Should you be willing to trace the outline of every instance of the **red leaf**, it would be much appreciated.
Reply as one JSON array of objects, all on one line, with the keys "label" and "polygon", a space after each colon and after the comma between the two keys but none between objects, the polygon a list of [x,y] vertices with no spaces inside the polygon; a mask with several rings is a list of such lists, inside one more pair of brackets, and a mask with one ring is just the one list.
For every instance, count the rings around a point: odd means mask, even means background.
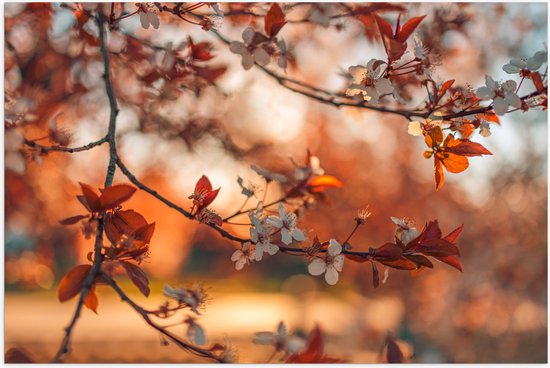
[{"label": "red leaf", "polygon": [[194,190],[194,194],[203,196],[212,191],[212,186],[208,178],[204,175],[202,175],[200,179],[197,182]]},{"label": "red leaf", "polygon": [[95,313],[97,314],[98,300],[97,296],[95,292],[95,285],[92,285],[91,289],[88,292],[84,301],[84,306],[91,310]]},{"label": "red leaf", "polygon": [[376,260],[391,261],[400,259],[402,255],[402,249],[397,245],[393,243],[387,243],[375,249],[375,253],[374,257]]},{"label": "red leaf", "polygon": [[80,293],[83,283],[88,274],[91,269],[91,265],[80,265],[70,269],[61,280],[58,289],[58,300],[61,302],[67,301],[75,296]]},{"label": "red leaf", "polygon": [[140,291],[141,293],[147,297],[149,296],[150,292],[148,279],[144,271],[138,266],[134,264],[126,262],[120,262],[125,269],[130,279],[134,284]]},{"label": "red leaf", "polygon": [[59,221],[60,224],[67,225],[71,225],[76,223],[82,220],[83,219],[88,217],[88,215],[79,215],[71,217],[70,217],[63,220]]},{"label": "red leaf", "polygon": [[443,83],[443,84],[439,93],[439,99],[441,99],[448,90],[453,84],[455,82],[454,78],[453,80],[449,80]]},{"label": "red leaf", "polygon": [[429,239],[431,240],[422,241],[422,243],[414,248],[415,252],[423,253],[423,254],[435,257],[444,257],[453,255],[459,255],[459,251],[456,246],[442,239]]},{"label": "red leaf", "polygon": [[413,262],[409,260],[403,258],[401,259],[389,261],[379,260],[377,258],[377,261],[389,267],[402,270],[413,270],[417,269],[417,265]]},{"label": "red leaf", "polygon": [[457,241],[456,240],[460,234],[463,229],[464,225],[461,225],[461,226],[457,228],[450,233],[442,239],[448,240],[447,241],[452,244],[453,244]]},{"label": "red leaf", "polygon": [[463,270],[460,262],[456,256],[447,256],[445,257],[439,257],[437,258],[438,260],[451,266],[462,272]]},{"label": "red leaf", "polygon": [[388,336],[387,339],[387,349],[386,356],[388,363],[403,363],[405,359],[403,354],[399,346],[394,339]]},{"label": "red leaf", "polygon": [[329,357],[323,354],[324,346],[323,336],[319,326],[316,325],[314,329],[310,332],[306,346],[305,350],[301,352],[290,355],[285,363],[334,363],[345,362],[344,360],[337,358]]},{"label": "red leaf", "polygon": [[416,17],[409,19],[401,28],[399,32],[396,36],[395,39],[401,43],[405,43],[410,36],[426,16],[425,14],[424,16]]},{"label": "red leaf", "polygon": [[91,212],[100,212],[100,203],[99,196],[95,192],[92,187],[87,184],[81,183],[79,182],[84,198],[76,196],[86,208]]},{"label": "red leaf", "polygon": [[491,155],[493,154],[482,145],[478,143],[465,139],[460,139],[456,140],[453,146],[445,148],[445,152],[449,152],[453,153],[457,155],[466,156],[473,157],[471,156]]},{"label": "red leaf", "polygon": [[439,239],[442,237],[442,233],[439,227],[438,220],[433,220],[435,221],[429,221],[425,226],[419,238],[422,239],[419,241],[423,242],[425,240],[435,239]]},{"label": "red leaf", "polygon": [[375,14],[373,14],[379,29],[382,36],[385,36],[391,39],[393,39],[393,32],[391,24],[387,21],[379,16]]},{"label": "red leaf", "polygon": [[405,257],[413,262],[419,266],[424,266],[429,268],[433,268],[434,267],[432,262],[426,257],[422,255],[418,254],[404,254],[404,258]]},{"label": "red leaf", "polygon": [[217,189],[208,193],[204,198],[201,205],[201,209],[204,208],[208,207],[215,199],[217,196],[219,192],[220,188]]},{"label": "red leaf", "polygon": [[265,31],[268,36],[272,39],[277,34],[286,23],[285,19],[285,15],[280,7],[277,3],[273,3],[273,4],[266,15],[264,19],[265,24]]},{"label": "red leaf", "polygon": [[118,184],[105,188],[102,193],[100,197],[101,211],[109,210],[115,208],[132,197],[136,190],[136,188],[130,185],[126,184]]}]

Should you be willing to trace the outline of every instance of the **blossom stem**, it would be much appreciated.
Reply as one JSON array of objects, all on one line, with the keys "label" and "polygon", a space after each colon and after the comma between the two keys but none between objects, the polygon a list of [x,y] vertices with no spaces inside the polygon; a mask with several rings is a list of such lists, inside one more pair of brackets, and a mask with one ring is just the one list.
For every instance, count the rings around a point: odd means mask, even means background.
[{"label": "blossom stem", "polygon": [[359,221],[358,223],[357,221],[355,226],[349,235],[346,239],[342,244],[343,245],[349,241],[355,233],[358,228],[359,228],[360,224]]}]

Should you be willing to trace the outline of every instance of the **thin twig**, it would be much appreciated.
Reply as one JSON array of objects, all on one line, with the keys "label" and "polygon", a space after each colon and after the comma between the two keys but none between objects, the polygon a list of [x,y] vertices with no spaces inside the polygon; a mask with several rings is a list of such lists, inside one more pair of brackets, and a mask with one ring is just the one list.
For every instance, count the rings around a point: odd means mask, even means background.
[{"label": "thin twig", "polygon": [[24,142],[27,146],[39,149],[42,153],[55,152],[61,152],[72,153],[86,151],[91,149],[104,143],[108,142],[108,135],[99,140],[89,143],[83,146],[77,147],[52,146],[48,146],[39,144],[34,140],[25,139]]},{"label": "thin twig", "polygon": [[[184,215],[186,217],[193,220],[194,216],[189,212],[167,199],[156,191],[147,186],[137,179],[123,163],[118,156],[116,163],[120,169],[123,174],[135,185],[140,189],[148,193],[170,207]],[[213,224],[204,224],[216,230],[221,236],[231,240],[243,243],[250,240],[235,236],[226,231],[220,227]]]},{"label": "thin twig", "polygon": [[150,318],[146,310],[145,310],[128,297],[125,293],[112,278],[105,274],[101,274],[102,277],[107,283],[121,298],[121,300],[128,304],[144,319],[147,324],[168,338],[181,348],[198,356],[211,359],[217,362],[223,363],[224,362],[223,358],[214,354],[210,351],[188,343],[182,340],[170,332],[164,327],[158,325],[153,321]]}]

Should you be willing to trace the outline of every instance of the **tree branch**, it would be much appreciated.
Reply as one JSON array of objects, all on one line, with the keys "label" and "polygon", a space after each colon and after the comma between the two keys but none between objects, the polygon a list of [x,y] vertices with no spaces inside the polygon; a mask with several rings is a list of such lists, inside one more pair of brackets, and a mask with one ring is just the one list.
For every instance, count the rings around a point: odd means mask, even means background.
[{"label": "tree branch", "polygon": [[[108,132],[106,138],[109,144],[110,158],[105,181],[105,187],[109,187],[112,183],[116,167],[116,143],[115,139],[116,127],[116,119],[118,112],[116,101],[110,78],[109,59],[105,44],[104,16],[99,11],[96,18],[99,28],[99,33],[100,47],[105,69],[104,78],[111,109]],[[99,219],[94,248],[94,258],[91,270],[86,277],[82,285],[80,296],[77,306],[72,319],[69,325],[65,330],[65,335],[63,339],[59,350],[54,358],[54,362],[59,362],[64,354],[66,354],[69,350],[72,332],[81,313],[84,302],[89,291],[92,287],[98,274],[99,274],[103,257],[101,253],[101,249],[103,244],[103,232],[105,212],[102,212]]]},{"label": "tree branch", "polygon": [[[167,199],[156,191],[147,186],[137,179],[123,163],[119,157],[117,157],[116,163],[120,169],[123,174],[135,185],[142,190],[148,193],[159,200],[165,204],[169,207],[177,211],[182,214],[189,219],[194,219],[194,216],[189,212],[177,205],[173,202]],[[242,243],[248,241],[249,239],[240,238],[231,234],[225,230],[220,227],[213,224],[204,224],[210,227],[217,231],[221,236],[231,240],[236,241]]]}]

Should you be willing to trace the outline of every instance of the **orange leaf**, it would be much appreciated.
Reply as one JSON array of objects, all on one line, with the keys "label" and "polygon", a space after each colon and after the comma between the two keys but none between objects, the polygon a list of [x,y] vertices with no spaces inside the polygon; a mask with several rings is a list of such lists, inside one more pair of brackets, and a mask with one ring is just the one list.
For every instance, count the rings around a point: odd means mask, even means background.
[{"label": "orange leaf", "polygon": [[442,86],[439,94],[439,98],[441,99],[447,91],[453,84],[455,82],[454,78],[453,80],[449,80],[445,82],[444,82]]},{"label": "orange leaf", "polygon": [[100,203],[99,196],[95,192],[92,187],[87,184],[81,183],[79,181],[83,195],[83,197],[76,196],[86,208],[91,212],[100,212]]},{"label": "orange leaf", "polygon": [[126,262],[120,262],[125,269],[130,279],[139,290],[142,294],[148,297],[150,293],[149,285],[149,281],[144,271],[138,266],[134,264]]},{"label": "orange leaf", "polygon": [[402,27],[398,33],[395,38],[398,42],[405,43],[410,36],[426,16],[425,14],[424,16],[414,17],[408,20]]},{"label": "orange leaf", "polygon": [[542,91],[545,89],[544,86],[541,76],[538,72],[532,72],[534,73],[530,73],[530,77],[537,91]]},{"label": "orange leaf", "polygon": [[425,138],[425,142],[428,147],[433,148],[439,147],[443,141],[443,133],[440,127],[436,126],[432,127],[424,133]]},{"label": "orange leaf", "polygon": [[61,280],[58,289],[58,298],[60,302],[66,301],[72,298],[77,295],[81,291],[82,285],[86,277],[91,269],[91,265],[80,265],[70,269]]},{"label": "orange leaf", "polygon": [[329,175],[323,175],[312,178],[305,186],[312,192],[321,192],[328,188],[334,187],[339,188],[343,186],[343,184],[340,180],[333,176]]},{"label": "orange leaf", "polygon": [[136,190],[136,188],[130,185],[126,184],[118,184],[105,188],[102,193],[100,197],[101,211],[109,210],[115,208],[132,197]]},{"label": "orange leaf", "polygon": [[468,159],[464,156],[446,152],[444,153],[438,152],[436,155],[441,161],[446,169],[448,171],[452,173],[459,173],[467,169],[469,165]]},{"label": "orange leaf", "polygon": [[497,124],[500,124],[500,122],[499,118],[495,113],[491,112],[487,112],[482,114],[477,114],[476,117],[482,120],[488,121],[489,122],[493,122]]},{"label": "orange leaf", "polygon": [[266,34],[272,39],[282,28],[286,24],[285,17],[284,13],[280,7],[277,3],[273,3],[273,4],[267,13],[264,19],[265,24],[264,25]]},{"label": "orange leaf", "polygon": [[374,258],[378,260],[388,261],[397,260],[402,257],[402,249],[397,245],[393,243],[387,243],[375,249],[375,253]]},{"label": "orange leaf", "polygon": [[95,285],[92,285],[91,289],[88,292],[84,301],[84,306],[91,310],[95,313],[97,314],[98,300],[97,296],[95,292]]},{"label": "orange leaf", "polygon": [[117,211],[112,214],[107,214],[105,226],[105,231],[108,238],[113,244],[120,240],[123,235],[128,235],[135,234],[140,229],[144,229],[148,224],[145,218],[137,212],[133,210],[125,210],[121,211]]}]

